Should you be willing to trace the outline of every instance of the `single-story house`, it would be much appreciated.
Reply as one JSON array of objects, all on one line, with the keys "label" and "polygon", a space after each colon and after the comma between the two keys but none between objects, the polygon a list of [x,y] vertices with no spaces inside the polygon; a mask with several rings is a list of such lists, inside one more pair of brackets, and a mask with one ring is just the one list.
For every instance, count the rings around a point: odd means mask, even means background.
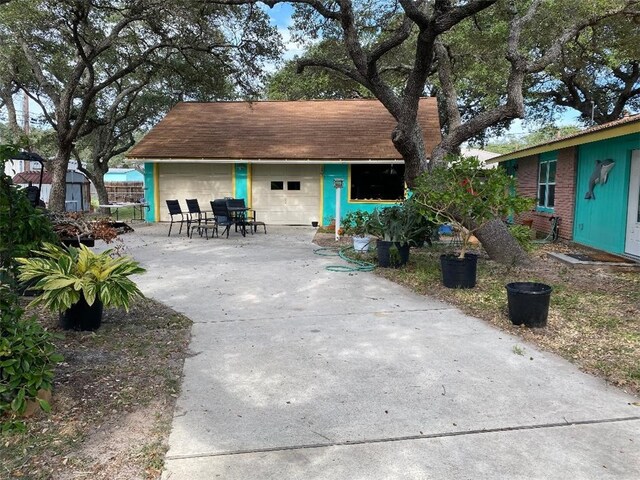
[{"label": "single-story house", "polygon": [[[270,224],[310,224],[313,220],[325,225],[331,222],[335,214],[336,192],[333,181],[341,178],[344,182],[340,198],[342,215],[352,210],[373,208],[396,202],[404,197],[404,165],[390,138],[396,122],[378,100],[350,100],[227,102],[200,103],[192,102],[179,103],[127,153],[127,159],[145,164],[145,197],[150,205],[148,221],[169,221],[166,199],[178,199],[185,209],[185,199],[198,198],[201,208],[208,207],[211,199],[229,197],[244,198],[247,204],[256,210],[258,219]],[[423,130],[427,152],[441,140],[436,98],[422,98],[419,107],[419,123]]]},{"label": "single-story house", "polygon": [[561,238],[613,253],[640,257],[640,115],[634,115],[588,129],[575,134],[499,156],[489,161],[499,163],[517,177],[518,193],[536,199],[536,207],[534,211],[524,215],[521,220],[532,219],[534,229],[547,233],[551,227],[550,217],[559,217],[559,234]]}]

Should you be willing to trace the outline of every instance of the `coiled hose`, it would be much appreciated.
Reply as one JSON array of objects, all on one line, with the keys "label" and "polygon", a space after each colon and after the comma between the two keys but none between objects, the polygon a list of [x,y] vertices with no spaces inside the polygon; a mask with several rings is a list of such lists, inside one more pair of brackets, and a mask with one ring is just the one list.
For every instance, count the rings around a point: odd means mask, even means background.
[{"label": "coiled hose", "polygon": [[331,248],[321,248],[314,250],[314,253],[321,256],[337,256],[349,263],[355,266],[345,265],[330,265],[324,268],[329,271],[345,273],[358,272],[368,272],[372,271],[376,268],[376,264],[348,257],[346,252],[354,251],[353,247],[344,247],[337,251]]}]

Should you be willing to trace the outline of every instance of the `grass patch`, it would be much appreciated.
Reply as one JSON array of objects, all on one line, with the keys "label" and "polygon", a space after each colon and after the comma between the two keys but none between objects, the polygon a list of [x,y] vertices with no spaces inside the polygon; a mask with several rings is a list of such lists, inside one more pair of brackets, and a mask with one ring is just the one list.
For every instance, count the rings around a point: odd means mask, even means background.
[{"label": "grass patch", "polygon": [[[453,290],[442,287],[439,260],[442,248],[436,247],[412,250],[409,264],[403,269],[376,269],[377,274],[408,287],[419,293],[430,295],[455,305],[467,313],[485,320],[546,350],[554,352],[577,364],[583,370],[600,376],[633,394],[640,395],[640,291],[640,273],[616,272],[600,269],[569,269],[547,256],[547,252],[563,246],[550,244],[537,247],[531,255],[533,260],[530,266],[518,268],[497,264],[482,256],[478,261],[477,288],[466,290]],[[531,281],[549,284],[553,287],[547,328],[534,330],[512,325],[508,318],[505,284],[517,281]],[[514,354],[519,354],[514,346]]]},{"label": "grass patch", "polygon": [[[3,435],[0,439],[0,479],[9,478],[49,479],[54,478],[103,478],[154,479],[160,477],[173,410],[179,387],[190,334],[191,320],[150,299],[142,299],[133,306],[128,314],[121,310],[106,310],[102,327],[96,332],[62,332],[55,344],[66,359],[56,370],[51,415],[42,414],[26,421],[26,432]],[[56,316],[44,311],[35,311],[43,324],[52,330],[58,331]]]}]

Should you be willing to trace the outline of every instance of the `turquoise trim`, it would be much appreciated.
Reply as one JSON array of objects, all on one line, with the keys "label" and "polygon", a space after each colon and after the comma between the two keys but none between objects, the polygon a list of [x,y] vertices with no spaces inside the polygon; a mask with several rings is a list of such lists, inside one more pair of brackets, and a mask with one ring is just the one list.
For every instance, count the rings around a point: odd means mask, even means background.
[{"label": "turquoise trim", "polygon": [[144,163],[144,196],[146,203],[150,204],[145,214],[145,218],[147,222],[155,222],[155,212],[156,208],[155,201],[155,193],[154,170],[154,163]]},{"label": "turquoise trim", "polygon": [[349,168],[348,164],[325,164],[323,170],[323,201],[322,224],[328,226],[335,217],[336,195],[334,185],[334,179],[339,178],[344,180],[343,186],[340,199],[341,207],[341,218],[350,212],[360,210],[370,212],[377,208],[383,208],[394,204],[389,202],[350,202],[348,197],[349,187],[348,182],[350,181]]},{"label": "turquoise trim", "polygon": [[548,207],[536,206],[536,210],[537,212],[550,213],[554,213],[556,209]]},{"label": "turquoise trim", "polygon": [[[640,148],[640,134],[631,134],[626,136],[580,145],[577,150],[576,199],[573,232],[574,241],[599,249],[615,253],[624,253],[626,237],[626,228],[631,160],[632,151]],[[589,189],[589,180],[594,170],[596,160],[604,160],[611,159],[616,163],[609,173],[607,183],[603,185],[597,184],[594,189],[595,199],[585,199],[585,195]]]},{"label": "turquoise trim", "polygon": [[243,198],[248,205],[249,200],[248,195],[248,164],[244,163],[240,164],[234,164],[235,174],[235,198]]}]

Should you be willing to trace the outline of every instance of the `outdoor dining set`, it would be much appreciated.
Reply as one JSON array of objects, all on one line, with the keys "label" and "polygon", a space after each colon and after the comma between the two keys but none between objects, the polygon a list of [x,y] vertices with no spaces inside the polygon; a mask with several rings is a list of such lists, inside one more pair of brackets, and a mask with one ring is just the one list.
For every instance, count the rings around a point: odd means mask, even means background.
[{"label": "outdoor dining set", "polygon": [[170,235],[174,223],[180,223],[179,234],[182,233],[183,225],[186,226],[186,232],[189,238],[193,238],[194,231],[208,240],[210,231],[212,236],[219,237],[219,228],[223,228],[222,234],[228,237],[232,227],[244,237],[248,231],[252,234],[256,232],[259,226],[263,228],[266,235],[266,223],[257,220],[255,210],[247,207],[244,199],[228,198],[210,200],[211,210],[201,210],[198,199],[186,199],[187,211],[183,211],[178,200],[166,200],[171,220],[168,235]]}]

